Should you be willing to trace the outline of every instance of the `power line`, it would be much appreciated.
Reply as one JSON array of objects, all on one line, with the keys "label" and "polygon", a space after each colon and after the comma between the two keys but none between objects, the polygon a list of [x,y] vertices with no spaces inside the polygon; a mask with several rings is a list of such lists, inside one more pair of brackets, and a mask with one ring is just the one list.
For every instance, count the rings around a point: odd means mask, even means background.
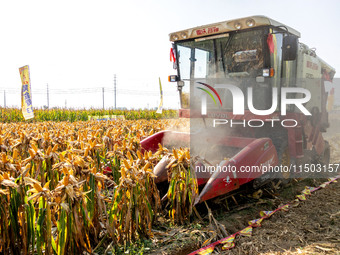
[{"label": "power line", "polygon": [[114,107],[116,110],[116,104],[117,100],[116,96],[117,94],[116,79],[116,74],[114,74],[114,97],[115,107]]},{"label": "power line", "polygon": [[47,85],[47,107],[49,110],[49,91],[48,82]]},{"label": "power line", "polygon": [[[135,90],[131,89],[121,89],[106,87],[86,88],[81,88],[59,89],[50,89],[48,85],[47,84],[47,89],[34,89],[32,90],[32,94],[45,94],[45,96],[47,92],[47,99],[49,102],[49,95],[52,94],[78,94],[97,93],[102,92],[102,89],[104,88],[106,92],[113,92],[115,95],[115,100],[116,98],[117,93],[124,94],[137,95],[141,95],[158,96],[160,92],[156,91]],[[21,94],[21,89],[6,88],[4,90],[8,94]],[[176,94],[178,93],[170,91],[172,92],[167,91],[166,94],[169,95],[178,95]]]},{"label": "power line", "polygon": [[105,109],[104,100],[104,86],[102,89],[102,99],[103,105],[103,109]]},{"label": "power line", "polygon": [[[141,89],[137,90],[132,88],[131,89],[125,88],[117,88],[117,77],[114,73],[114,86],[107,87],[103,86],[82,88],[51,88],[47,83],[45,88],[36,88],[31,90],[32,94],[37,95],[46,95],[47,106],[49,109],[49,100],[50,96],[69,95],[76,95],[97,94],[102,93],[103,101],[103,107],[105,107],[104,103],[104,99],[105,93],[113,94],[114,98],[114,104],[115,110],[117,107],[117,94],[121,95],[138,96],[146,96],[159,97],[159,90],[148,91]],[[21,87],[10,87],[2,89],[6,90],[6,93],[11,95],[16,94],[16,95],[21,94]],[[178,96],[177,92],[173,91],[164,91],[166,96]],[[5,97],[5,91],[3,96]]]}]

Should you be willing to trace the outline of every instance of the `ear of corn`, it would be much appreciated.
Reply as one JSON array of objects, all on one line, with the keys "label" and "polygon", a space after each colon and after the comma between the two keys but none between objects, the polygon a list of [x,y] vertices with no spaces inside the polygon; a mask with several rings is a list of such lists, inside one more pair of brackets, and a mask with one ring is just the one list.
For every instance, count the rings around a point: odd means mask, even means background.
[{"label": "ear of corn", "polygon": [[[123,244],[134,241],[139,238],[152,238],[152,225],[160,211],[160,197],[154,181],[153,168],[165,154],[169,154],[168,150],[162,147],[160,153],[142,152],[139,142],[147,133],[160,131],[169,125],[169,121],[122,120],[102,122],[83,122],[7,123],[0,123],[0,139],[3,150],[0,159],[0,254],[81,254],[85,251],[91,253],[104,234],[115,244]],[[189,166],[188,150],[173,151],[177,165],[170,169],[172,178],[179,178],[170,187],[172,218],[178,217],[182,221],[187,219],[191,209],[185,209],[184,205],[191,205],[196,192]],[[107,166],[113,173],[107,176],[102,173]],[[185,169],[185,173],[180,173]]]},{"label": "ear of corn", "polygon": [[169,188],[167,194],[170,203],[169,216],[172,220],[172,221],[183,224],[184,221],[188,220],[188,216],[192,214],[195,198],[197,197],[198,193],[198,187],[195,174],[190,166],[190,155],[187,150],[181,149],[173,149],[173,155],[171,161],[167,167],[170,172],[169,177],[170,181]]}]

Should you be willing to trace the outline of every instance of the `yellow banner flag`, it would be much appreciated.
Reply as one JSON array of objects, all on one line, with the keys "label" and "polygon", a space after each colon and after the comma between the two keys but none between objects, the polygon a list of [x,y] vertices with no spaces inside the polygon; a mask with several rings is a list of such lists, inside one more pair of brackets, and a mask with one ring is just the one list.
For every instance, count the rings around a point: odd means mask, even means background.
[{"label": "yellow banner flag", "polygon": [[235,247],[235,241],[234,243],[235,237],[235,235],[233,235],[228,237],[222,241],[221,242],[222,245],[223,243],[222,250],[226,250],[231,249]]},{"label": "yellow banner flag", "polygon": [[289,204],[287,204],[283,206],[281,208],[282,211],[289,211]]},{"label": "yellow banner flag", "polygon": [[261,219],[257,219],[249,221],[248,224],[253,227],[260,227],[263,220],[263,218],[259,218]]},{"label": "yellow banner flag", "polygon": [[291,207],[296,207],[300,204],[300,200],[297,198],[293,200],[291,204]]},{"label": "yellow banner flag", "polygon": [[331,182],[337,182],[337,178],[335,177],[331,178],[328,178],[328,181]]},{"label": "yellow banner flag", "polygon": [[260,214],[261,217],[266,217],[264,216],[270,217],[273,213],[274,215],[274,211],[261,211]]},{"label": "yellow banner flag", "polygon": [[160,76],[159,78],[160,94],[160,102],[157,110],[156,113],[161,114],[162,114],[163,104],[163,92],[161,82]]},{"label": "yellow banner flag", "polygon": [[245,228],[238,233],[242,236],[248,236],[248,237],[252,235],[252,228],[253,227],[249,226]]},{"label": "yellow banner flag", "polygon": [[208,248],[201,251],[196,254],[203,255],[207,255],[211,254],[214,250],[214,247],[208,247]]},{"label": "yellow banner flag", "polygon": [[319,187],[324,188],[328,185],[328,183],[324,183],[319,186]]},{"label": "yellow banner flag", "polygon": [[304,201],[307,200],[306,197],[306,195],[304,194],[300,194],[302,195],[296,195],[296,199],[297,197],[300,201]]},{"label": "yellow banner flag", "polygon": [[34,118],[34,115],[32,105],[32,101],[31,88],[30,79],[29,66],[27,65],[20,68],[19,69],[21,79],[22,83],[21,98],[21,102],[22,112],[25,119],[26,120]]},{"label": "yellow banner flag", "polygon": [[301,193],[305,195],[311,195],[312,188],[307,186],[305,186],[305,188]]}]

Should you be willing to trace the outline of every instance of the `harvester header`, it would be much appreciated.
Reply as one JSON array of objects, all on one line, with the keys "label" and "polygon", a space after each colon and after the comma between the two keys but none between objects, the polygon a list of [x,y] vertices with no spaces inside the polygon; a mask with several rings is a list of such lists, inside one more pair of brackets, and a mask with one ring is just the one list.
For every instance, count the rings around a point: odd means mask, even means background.
[{"label": "harvester header", "polygon": [[198,38],[208,36],[212,36],[233,31],[243,30],[256,27],[267,26],[281,27],[285,29],[290,33],[300,38],[300,32],[294,29],[279,22],[269,18],[265,16],[249,16],[251,17],[246,17],[227,21],[210,24],[208,25],[200,26],[172,33],[169,36],[171,41],[176,42],[174,41],[188,40],[186,39]]}]

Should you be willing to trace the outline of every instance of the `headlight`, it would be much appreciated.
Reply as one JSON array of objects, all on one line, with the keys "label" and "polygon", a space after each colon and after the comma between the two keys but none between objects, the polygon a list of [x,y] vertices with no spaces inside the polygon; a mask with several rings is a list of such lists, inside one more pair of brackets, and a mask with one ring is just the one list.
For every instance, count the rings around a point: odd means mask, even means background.
[{"label": "headlight", "polygon": [[178,76],[176,75],[169,75],[168,78],[169,83],[170,82],[174,82],[179,81]]},{"label": "headlight", "polygon": [[188,36],[187,33],[183,32],[179,35],[184,39],[187,39]]},{"label": "headlight", "polygon": [[269,77],[270,72],[269,69],[263,69],[263,77]]},{"label": "headlight", "polygon": [[237,29],[241,29],[242,28],[242,24],[240,22],[236,22],[238,23],[235,23],[234,27]]},{"label": "headlight", "polygon": [[263,75],[261,76],[266,77],[273,77],[275,75],[275,71],[274,68],[269,68],[267,69],[263,69]]},{"label": "headlight", "polygon": [[248,19],[247,21],[246,19],[246,24],[248,27],[252,27],[255,26],[255,21],[252,19]]},{"label": "headlight", "polygon": [[177,41],[179,38],[180,37],[176,34],[173,34],[171,37],[172,42],[173,41]]}]

